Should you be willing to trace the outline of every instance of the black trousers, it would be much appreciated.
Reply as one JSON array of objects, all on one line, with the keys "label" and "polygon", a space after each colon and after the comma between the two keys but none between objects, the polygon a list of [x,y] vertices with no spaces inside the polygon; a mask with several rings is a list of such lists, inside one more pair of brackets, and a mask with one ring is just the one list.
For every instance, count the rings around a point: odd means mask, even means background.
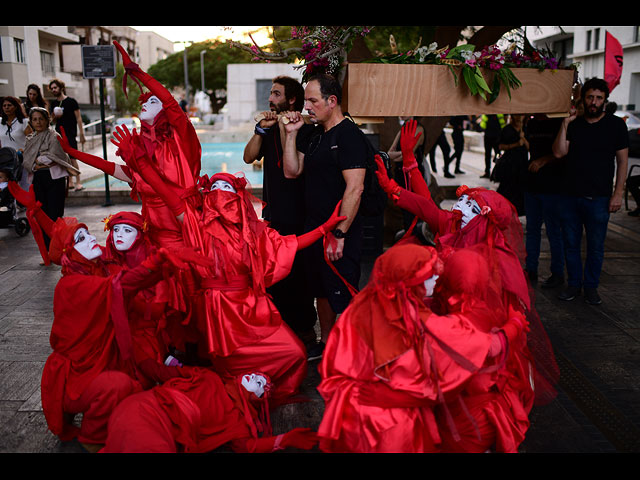
[{"label": "black trousers", "polygon": [[[33,183],[34,191],[36,200],[42,204],[42,210],[54,221],[58,218],[63,217],[64,213],[67,184],[67,177],[52,179],[49,169],[42,169],[34,172]],[[45,244],[48,250],[50,241],[45,233],[44,238]]]}]

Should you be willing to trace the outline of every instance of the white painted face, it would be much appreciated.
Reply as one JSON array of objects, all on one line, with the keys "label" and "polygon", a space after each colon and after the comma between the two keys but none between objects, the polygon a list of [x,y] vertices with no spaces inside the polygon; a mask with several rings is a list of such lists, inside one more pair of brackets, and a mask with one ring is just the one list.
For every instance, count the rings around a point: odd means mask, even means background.
[{"label": "white painted face", "polygon": [[138,234],[138,230],[134,227],[127,224],[117,224],[113,226],[113,231],[112,235],[114,246],[118,251],[128,251],[132,246],[136,239]]},{"label": "white painted face", "polygon": [[436,283],[436,282],[439,277],[440,276],[436,274],[425,281],[424,284],[426,291],[426,296],[428,297],[432,297]]},{"label": "white painted face", "polygon": [[217,190],[229,191],[230,192],[237,193],[235,189],[229,182],[222,180],[216,180],[212,185],[210,189],[210,191]]},{"label": "white painted face", "polygon": [[261,397],[264,393],[264,391],[267,381],[265,377],[261,375],[255,374],[249,374],[242,377],[241,383],[244,388],[248,391],[255,394],[257,397]]},{"label": "white painted face", "polygon": [[93,260],[102,255],[102,251],[96,240],[96,237],[90,234],[86,228],[80,227],[74,234],[74,247],[82,256],[88,260]]},{"label": "white painted face", "polygon": [[141,111],[139,115],[139,119],[151,125],[153,124],[156,117],[163,107],[162,103],[157,96],[151,96],[142,106]]},{"label": "white painted face", "polygon": [[452,210],[458,210],[462,212],[461,228],[464,228],[473,218],[481,213],[481,210],[477,202],[466,195],[462,195],[458,200],[456,204],[452,208]]}]

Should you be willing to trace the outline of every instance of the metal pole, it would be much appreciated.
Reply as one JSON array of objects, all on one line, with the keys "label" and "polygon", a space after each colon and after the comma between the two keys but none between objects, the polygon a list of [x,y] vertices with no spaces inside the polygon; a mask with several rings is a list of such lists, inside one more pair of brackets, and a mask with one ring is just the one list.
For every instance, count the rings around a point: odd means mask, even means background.
[{"label": "metal pole", "polygon": [[[106,130],[105,113],[105,109],[104,102],[105,104],[104,93],[104,78],[99,78],[100,101],[101,123],[102,138],[103,148],[103,156],[104,160],[107,160],[107,149]],[[105,173],[104,175],[105,181],[105,202],[102,206],[111,206],[112,204],[110,197],[109,179],[109,175]]]},{"label": "metal pole", "polygon": [[187,53],[187,47],[185,44],[184,53],[183,51],[184,61],[184,74],[185,84],[186,100],[188,103],[189,99],[189,83],[188,74]]},{"label": "metal pole", "polygon": [[202,50],[200,53],[201,73],[201,89],[204,93],[205,91],[205,87],[204,68],[204,64],[203,57],[207,52],[206,50]]}]

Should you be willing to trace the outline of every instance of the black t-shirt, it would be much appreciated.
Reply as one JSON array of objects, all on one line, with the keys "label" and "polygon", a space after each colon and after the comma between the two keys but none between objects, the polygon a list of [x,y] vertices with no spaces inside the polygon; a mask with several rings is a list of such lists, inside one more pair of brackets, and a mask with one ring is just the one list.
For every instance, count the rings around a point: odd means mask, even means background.
[{"label": "black t-shirt", "polygon": [[75,111],[79,110],[79,106],[76,100],[70,97],[67,97],[61,101],[55,100],[51,101],[50,106],[50,111],[53,119],[57,118],[53,114],[54,107],[61,106],[63,109],[63,115],[55,121],[55,125],[56,131],[60,132],[60,126],[64,128],[66,135],[72,145],[76,143],[77,129],[77,120],[75,115]]},{"label": "black t-shirt", "polygon": [[[529,155],[530,161],[552,154],[552,147],[563,120],[562,118],[548,118],[542,119],[532,118],[527,121],[526,127],[526,137],[529,143]],[[534,193],[545,193],[552,194],[564,192],[565,183],[564,179],[565,165],[566,159],[555,159],[534,173],[527,171],[527,191]]]},{"label": "black t-shirt", "polygon": [[570,195],[593,197],[602,196],[611,197],[613,190],[613,181],[616,163],[616,151],[629,147],[628,132],[624,120],[612,114],[605,114],[602,119],[594,123],[588,123],[584,117],[578,117],[567,126],[567,138],[570,143],[567,164],[567,188]]},{"label": "black t-shirt", "polygon": [[[304,196],[304,172],[300,177],[293,179],[285,178],[283,168],[283,154],[280,131],[276,123],[263,138],[259,156],[264,159],[263,166],[263,199],[266,203],[263,212],[264,219],[270,222],[272,227],[284,235],[302,233],[305,215]],[[314,126],[305,124],[301,129],[298,135],[305,136],[312,130]]]},{"label": "black t-shirt", "polygon": [[[346,118],[325,133],[323,127],[319,125],[314,128],[313,134],[308,137],[297,137],[297,149],[305,154],[304,160],[305,184],[305,201],[307,218],[305,230],[309,231],[323,223],[328,219],[343,196],[346,187],[346,183],[343,176],[343,170],[362,168],[366,168],[367,148],[364,137],[354,122]],[[358,215],[352,225],[356,224],[358,220]]]}]

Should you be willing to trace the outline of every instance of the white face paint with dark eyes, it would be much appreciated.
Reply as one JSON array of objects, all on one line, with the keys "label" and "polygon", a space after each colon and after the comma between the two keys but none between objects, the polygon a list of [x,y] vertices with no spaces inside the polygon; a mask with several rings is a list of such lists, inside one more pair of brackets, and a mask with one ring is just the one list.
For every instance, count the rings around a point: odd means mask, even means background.
[{"label": "white face paint with dark eyes", "polygon": [[241,383],[244,388],[248,391],[255,394],[257,397],[261,397],[264,393],[264,389],[267,383],[266,377],[256,374],[249,374],[242,377]]},{"label": "white face paint with dark eyes", "polygon": [[139,119],[150,125],[153,124],[156,117],[163,107],[162,103],[157,96],[151,96],[146,102],[142,104],[141,111],[139,115]]},{"label": "white face paint with dark eyes", "polygon": [[229,182],[222,180],[216,180],[212,185],[210,189],[210,191],[217,190],[229,191],[230,192],[237,193],[235,189]]},{"label": "white face paint with dark eyes", "polygon": [[90,234],[86,228],[80,227],[74,234],[74,247],[82,256],[88,260],[93,260],[102,255],[102,250],[96,241],[96,237]]},{"label": "white face paint with dark eyes", "polygon": [[426,291],[426,297],[432,297],[437,280],[440,276],[436,274],[425,281],[424,284]]},{"label": "white face paint with dark eyes", "polygon": [[112,232],[112,237],[115,249],[119,251],[128,251],[132,246],[136,239],[138,234],[138,230],[134,227],[127,224],[116,224],[113,228]]},{"label": "white face paint with dark eyes", "polygon": [[452,208],[452,210],[458,210],[462,212],[461,224],[461,228],[464,228],[473,218],[481,213],[481,209],[475,200],[471,199],[468,195],[462,195],[458,200],[456,204]]}]

